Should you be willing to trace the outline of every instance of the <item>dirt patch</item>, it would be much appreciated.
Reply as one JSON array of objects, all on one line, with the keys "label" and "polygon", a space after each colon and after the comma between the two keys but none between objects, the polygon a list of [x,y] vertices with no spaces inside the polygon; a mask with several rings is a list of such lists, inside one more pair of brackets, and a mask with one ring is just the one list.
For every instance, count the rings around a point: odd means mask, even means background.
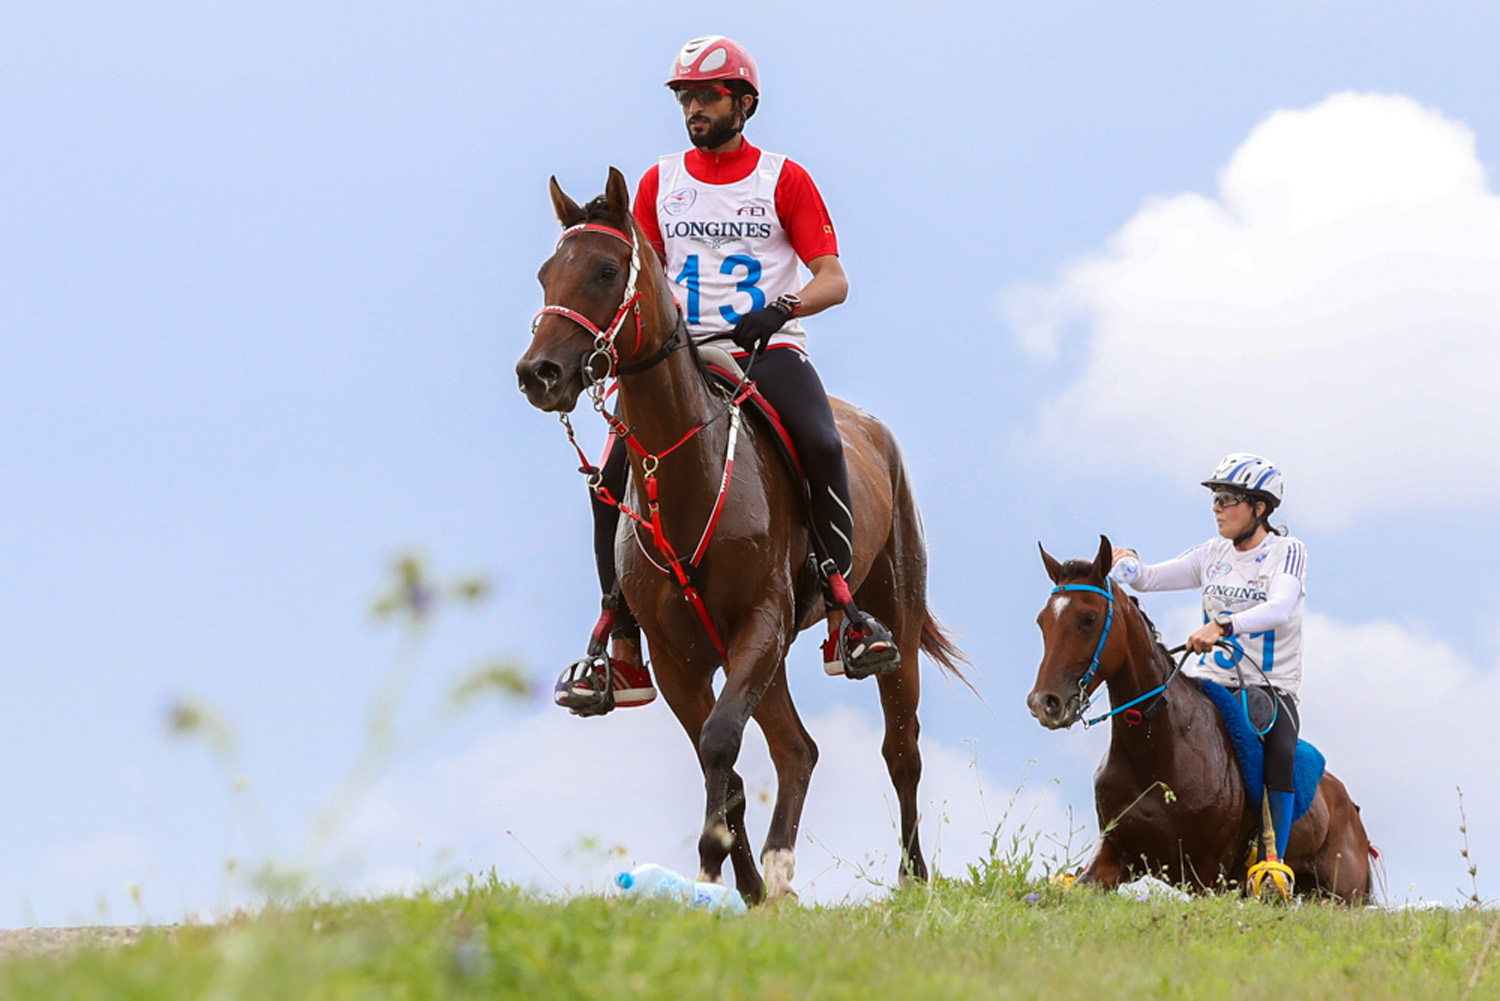
[{"label": "dirt patch", "polygon": [[78,949],[119,947],[133,943],[145,932],[158,931],[172,932],[172,927],[159,928],[131,926],[87,926],[66,928],[40,928],[0,930],[0,962],[29,957],[57,955]]}]

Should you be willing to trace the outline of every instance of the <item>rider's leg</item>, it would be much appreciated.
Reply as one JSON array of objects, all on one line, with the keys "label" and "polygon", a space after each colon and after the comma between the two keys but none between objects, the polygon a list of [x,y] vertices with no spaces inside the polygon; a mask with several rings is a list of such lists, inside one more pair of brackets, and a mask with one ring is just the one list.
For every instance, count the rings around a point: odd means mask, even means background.
[{"label": "rider's leg", "polygon": [[[778,412],[801,459],[808,485],[818,560],[834,600],[830,616],[830,631],[844,639],[844,673],[855,679],[890,671],[899,666],[899,653],[887,628],[872,616],[857,609],[847,579],[852,570],[853,515],[843,445],[825,389],[806,354],[792,347],[770,349],[754,361],[752,376],[762,394]],[[840,630],[846,616],[848,628]]]},{"label": "rider's leg", "polygon": [[[656,693],[641,655],[639,627],[619,591],[615,563],[615,537],[620,515],[617,506],[605,503],[591,492],[596,568],[602,593],[601,614],[592,633],[586,656],[565,669],[554,688],[554,700],[579,715],[599,715],[618,707],[623,708],[643,705],[655,699]],[[623,497],[629,472],[626,450],[611,436],[601,466],[601,484],[617,502]]]},{"label": "rider's leg", "polygon": [[1296,709],[1290,697],[1278,694],[1279,707],[1275,722],[1263,740],[1265,755],[1265,787],[1270,806],[1270,816],[1275,835],[1278,858],[1284,858],[1292,824],[1294,797],[1294,762],[1300,722]]}]

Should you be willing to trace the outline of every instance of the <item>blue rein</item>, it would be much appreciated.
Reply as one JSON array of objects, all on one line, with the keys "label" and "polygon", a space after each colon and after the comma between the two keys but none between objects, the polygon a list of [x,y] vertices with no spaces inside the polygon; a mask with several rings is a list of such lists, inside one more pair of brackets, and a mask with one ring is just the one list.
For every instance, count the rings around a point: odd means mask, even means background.
[{"label": "blue rein", "polygon": [[1090,682],[1097,672],[1113,619],[1114,603],[1112,580],[1106,578],[1107,589],[1085,584],[1071,584],[1055,586],[1051,593],[1082,591],[1096,593],[1106,597],[1108,604],[1106,620],[1090,666],[1080,680],[1078,698],[1079,704],[1078,715],[1085,729],[1104,721],[1164,692],[1174,679],[1186,659],[1186,654],[1161,685],[1129,702],[1091,719],[1082,717],[1091,703],[1087,689]]}]

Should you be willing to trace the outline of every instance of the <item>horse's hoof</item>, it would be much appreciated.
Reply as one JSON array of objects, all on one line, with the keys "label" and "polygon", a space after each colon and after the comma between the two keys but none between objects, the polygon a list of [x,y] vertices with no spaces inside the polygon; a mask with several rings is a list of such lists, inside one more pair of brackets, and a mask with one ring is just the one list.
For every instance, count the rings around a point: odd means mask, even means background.
[{"label": "horse's hoof", "polygon": [[763,904],[766,908],[775,909],[794,907],[800,906],[800,899],[795,890],[788,887],[781,891],[768,895]]}]

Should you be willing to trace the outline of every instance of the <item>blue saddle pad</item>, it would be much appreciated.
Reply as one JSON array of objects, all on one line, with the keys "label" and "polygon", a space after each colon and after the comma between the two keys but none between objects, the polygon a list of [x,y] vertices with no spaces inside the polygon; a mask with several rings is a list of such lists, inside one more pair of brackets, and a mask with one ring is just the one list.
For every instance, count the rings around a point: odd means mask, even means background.
[{"label": "blue saddle pad", "polygon": [[[1264,756],[1261,741],[1238,699],[1224,686],[1208,679],[1194,679],[1211,699],[1225,720],[1231,741],[1243,774],[1248,800],[1258,810],[1262,799]],[[1311,805],[1325,769],[1325,757],[1312,744],[1299,739],[1294,760],[1294,799],[1293,820],[1300,818]]]}]

